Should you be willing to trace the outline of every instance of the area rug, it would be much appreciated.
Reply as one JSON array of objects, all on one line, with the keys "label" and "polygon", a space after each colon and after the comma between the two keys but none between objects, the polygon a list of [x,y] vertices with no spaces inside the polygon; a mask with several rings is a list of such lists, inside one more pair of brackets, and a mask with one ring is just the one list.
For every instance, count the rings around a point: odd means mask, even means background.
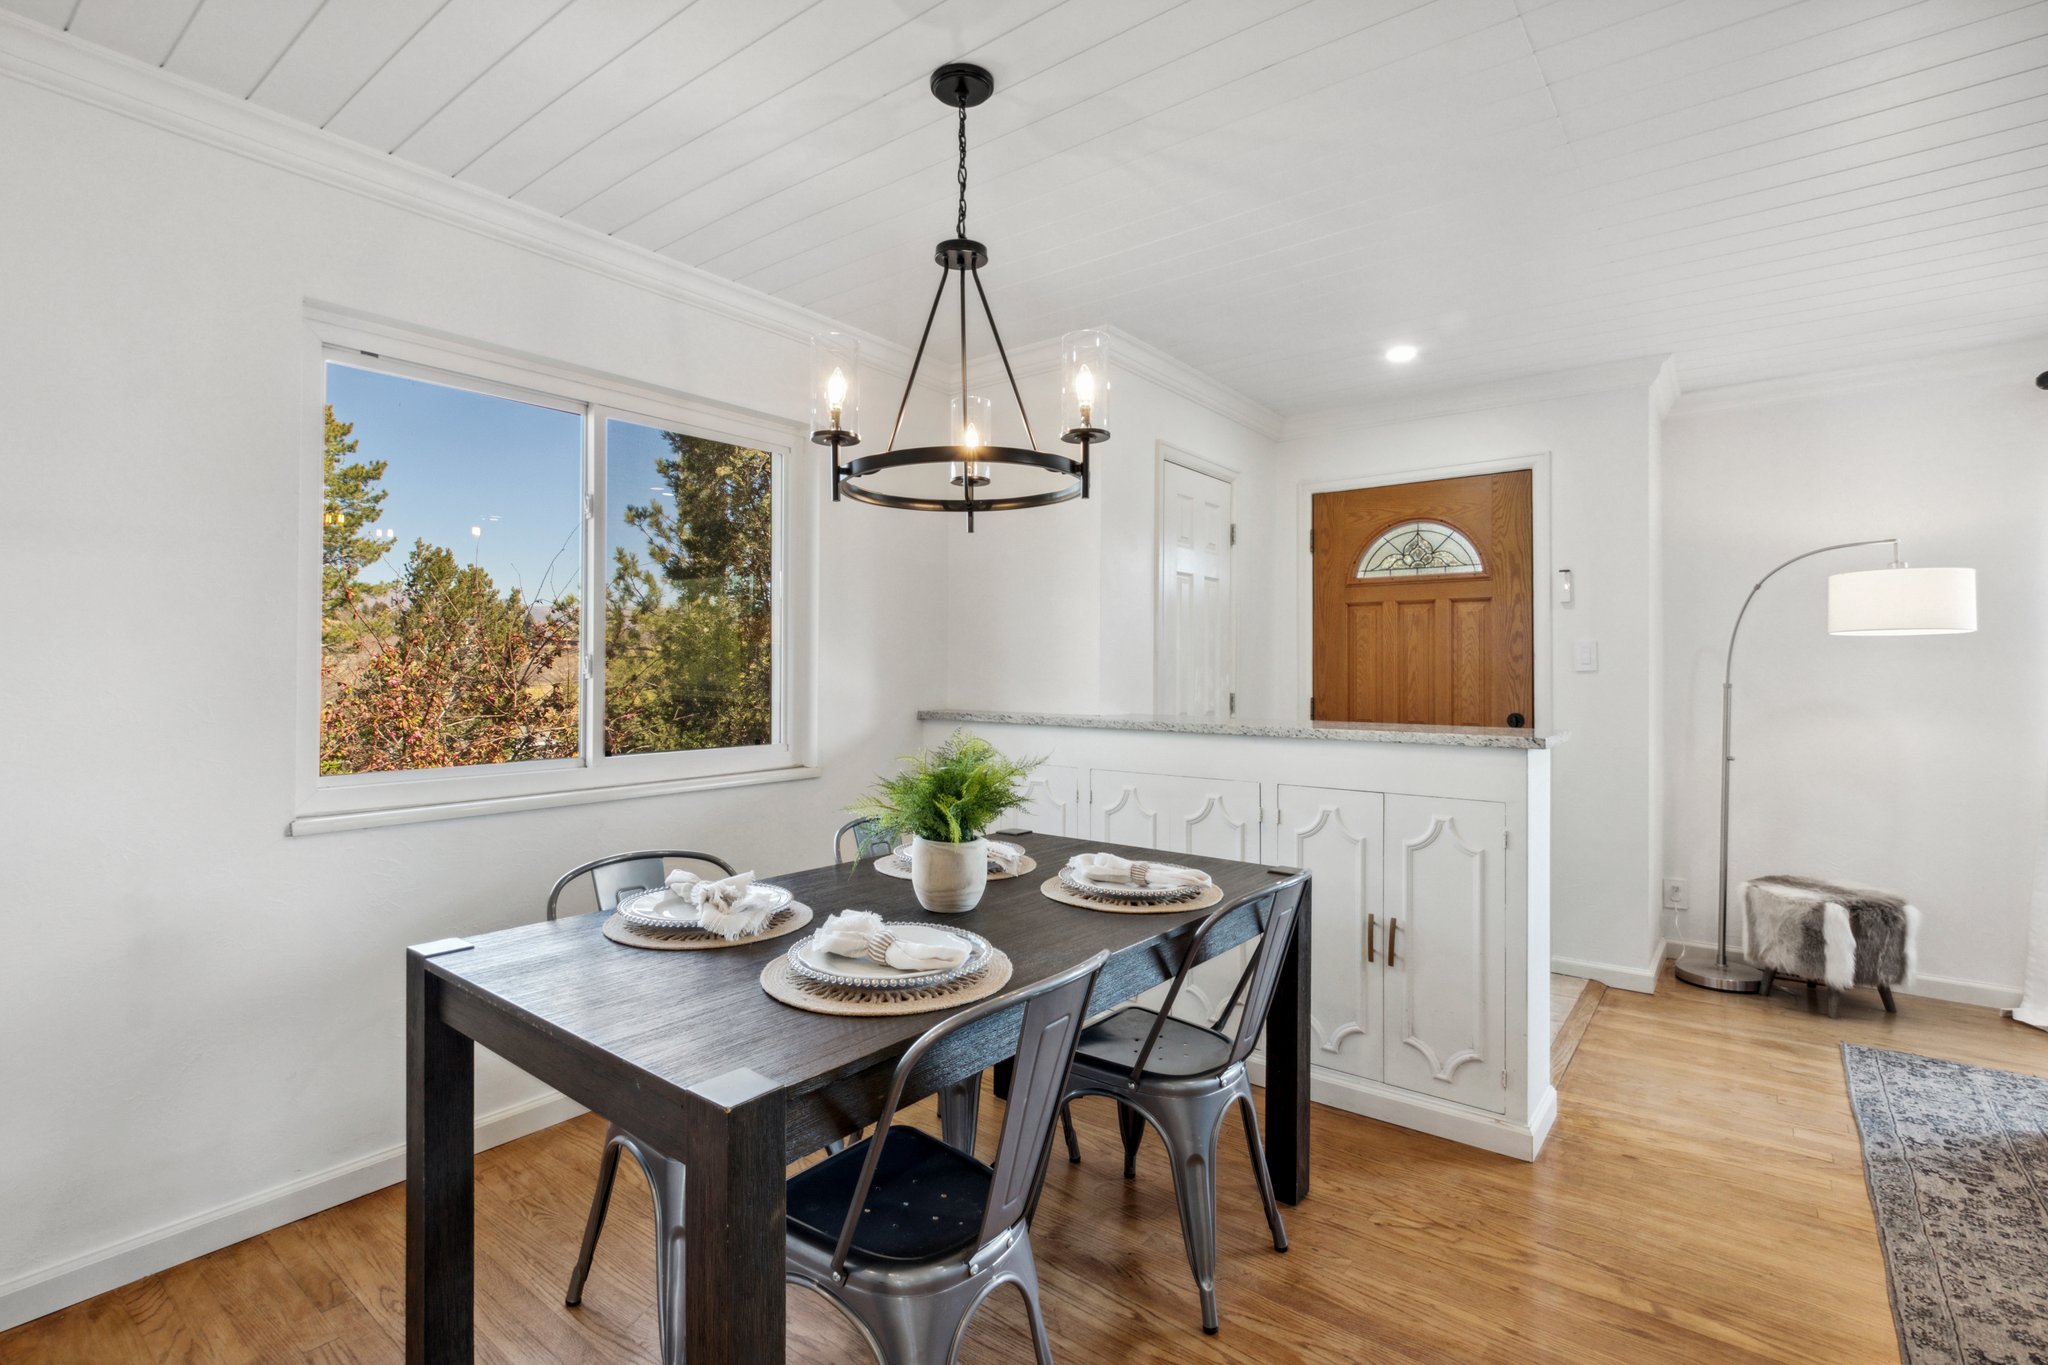
[{"label": "area rug", "polygon": [[1888,1274],[1903,1365],[2048,1365],[2048,1080],[1911,1054],[1843,1044],[1850,1098],[1862,1137],[1868,1185]]}]

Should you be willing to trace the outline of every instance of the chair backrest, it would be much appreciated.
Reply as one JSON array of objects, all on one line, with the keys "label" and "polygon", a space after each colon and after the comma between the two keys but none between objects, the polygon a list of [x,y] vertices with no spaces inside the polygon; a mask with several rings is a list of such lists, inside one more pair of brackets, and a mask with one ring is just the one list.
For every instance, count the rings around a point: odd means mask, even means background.
[{"label": "chair backrest", "polygon": [[551,922],[558,917],[558,904],[566,888],[580,877],[588,875],[591,879],[597,911],[613,910],[621,898],[663,885],[671,863],[695,863],[721,877],[733,875],[735,869],[723,859],[705,852],[686,850],[642,850],[612,855],[587,862],[569,870],[556,880],[548,895],[546,915]]},{"label": "chair backrest", "polygon": [[[1270,892],[1264,906],[1261,938],[1250,960],[1210,1028],[1221,1029],[1242,1000],[1243,1006],[1225,1066],[1240,1063],[1251,1054],[1265,1025],[1308,882],[1299,876]],[[1201,962],[1201,951],[1212,929],[1239,907],[1223,906],[1211,913],[1197,928],[1181,965],[1133,1067],[1132,1083],[1142,1080],[1144,1070],[1166,1020],[1186,984],[1192,969]]]},{"label": "chair backrest", "polygon": [[846,822],[834,833],[833,856],[835,864],[858,862],[887,855],[893,851],[894,842],[874,818],[861,818]]},{"label": "chair backrest", "polygon": [[917,1039],[900,1059],[837,1244],[831,1269],[835,1277],[841,1274],[870,1191],[886,1138],[909,1079],[920,1060],[942,1039],[990,1016],[1021,1008],[1013,1075],[978,1247],[1009,1230],[1026,1217],[1044,1172],[1053,1130],[1092,991],[1109,954],[1100,951],[1085,962],[1023,990],[996,997],[945,1019]]}]

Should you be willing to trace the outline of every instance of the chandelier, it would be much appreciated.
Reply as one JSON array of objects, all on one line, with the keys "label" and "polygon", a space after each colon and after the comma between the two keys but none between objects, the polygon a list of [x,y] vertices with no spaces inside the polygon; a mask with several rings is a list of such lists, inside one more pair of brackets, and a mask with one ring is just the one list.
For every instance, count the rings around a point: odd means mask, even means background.
[{"label": "chandelier", "polygon": [[[942,272],[885,446],[881,452],[845,458],[846,449],[859,444],[858,343],[844,332],[826,332],[813,338],[811,372],[812,442],[832,448],[832,500],[847,497],[874,505],[901,509],[963,513],[972,532],[975,514],[1052,505],[1089,494],[1089,450],[1109,438],[1107,336],[1097,329],[1069,333],[1061,341],[1060,441],[1080,447],[1078,456],[1041,451],[979,275],[989,256],[985,244],[967,237],[967,110],[986,101],[995,89],[991,74],[969,63],[939,67],[929,82],[934,97],[958,111],[958,206],[954,236],[937,244],[934,257]],[[897,449],[897,439],[948,283],[958,274],[959,392],[950,401],[950,444]],[[968,284],[970,279],[1017,408],[1028,446],[994,444],[994,402],[968,390]],[[946,465],[948,482],[958,495],[924,497],[882,491],[865,482],[876,475],[909,467]],[[999,485],[1006,469],[1037,469],[1068,480],[1049,491],[1004,493]]]}]

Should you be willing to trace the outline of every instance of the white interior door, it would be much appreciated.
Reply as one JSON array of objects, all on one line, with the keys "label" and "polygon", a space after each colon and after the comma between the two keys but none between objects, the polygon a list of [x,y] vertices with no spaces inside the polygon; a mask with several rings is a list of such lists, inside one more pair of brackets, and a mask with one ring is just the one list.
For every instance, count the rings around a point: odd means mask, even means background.
[{"label": "white interior door", "polygon": [[1161,597],[1158,650],[1158,704],[1162,713],[1220,718],[1231,713],[1234,682],[1234,640],[1231,585],[1232,486],[1226,481],[1167,461],[1162,478]]}]

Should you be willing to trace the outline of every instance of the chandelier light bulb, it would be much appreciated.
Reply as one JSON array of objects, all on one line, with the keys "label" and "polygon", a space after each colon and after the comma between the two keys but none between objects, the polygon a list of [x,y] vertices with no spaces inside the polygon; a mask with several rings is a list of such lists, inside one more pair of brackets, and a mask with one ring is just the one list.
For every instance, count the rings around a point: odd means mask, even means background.
[{"label": "chandelier light bulb", "polygon": [[970,421],[964,428],[961,439],[961,445],[967,449],[979,449],[982,443],[977,426]]},{"label": "chandelier light bulb", "polygon": [[1074,389],[1082,424],[1087,425],[1091,420],[1096,394],[1096,383],[1094,374],[1088,365],[1082,364],[1076,374],[1074,380]]},{"label": "chandelier light bulb", "polygon": [[849,386],[847,379],[842,369],[834,367],[826,383],[826,394],[832,426],[837,429],[841,421],[842,413]]},{"label": "chandelier light bulb", "polygon": [[1419,354],[1419,349],[1415,345],[1404,343],[1389,347],[1385,353],[1385,360],[1390,363],[1397,364],[1406,364],[1416,359]]}]

